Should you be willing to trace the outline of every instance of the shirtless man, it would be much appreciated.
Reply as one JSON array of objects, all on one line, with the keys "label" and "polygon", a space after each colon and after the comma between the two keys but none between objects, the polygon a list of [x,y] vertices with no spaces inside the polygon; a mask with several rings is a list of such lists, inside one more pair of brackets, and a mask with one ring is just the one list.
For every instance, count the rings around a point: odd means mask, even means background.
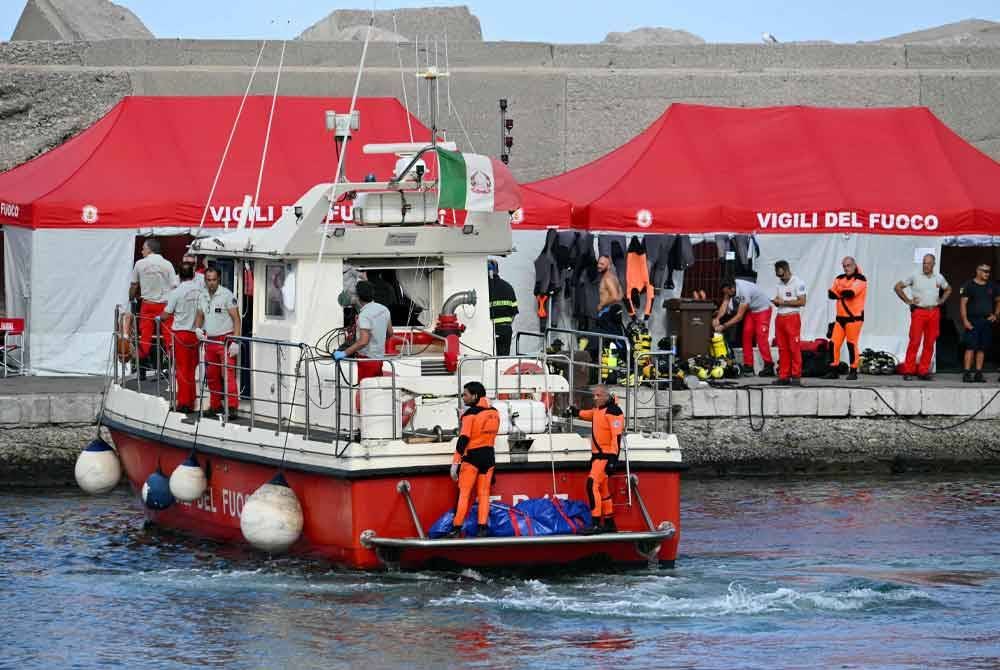
[{"label": "shirtless man", "polygon": [[597,267],[602,276],[599,289],[599,300],[596,320],[598,332],[619,335],[623,335],[622,320],[622,308],[623,292],[610,258],[602,255],[598,260]]}]

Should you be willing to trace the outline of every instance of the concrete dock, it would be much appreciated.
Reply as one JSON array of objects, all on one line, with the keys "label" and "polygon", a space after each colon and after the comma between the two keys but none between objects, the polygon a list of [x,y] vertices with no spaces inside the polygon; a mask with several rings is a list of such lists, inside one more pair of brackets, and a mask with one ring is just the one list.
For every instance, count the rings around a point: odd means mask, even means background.
[{"label": "concrete dock", "polygon": [[[900,376],[863,376],[856,382],[806,379],[804,387],[775,387],[769,379],[743,378],[730,387],[675,391],[669,399],[666,391],[656,391],[656,404],[660,407],[659,428],[665,427],[666,408],[674,404],[674,426],[692,476],[828,476],[922,472],[1000,470],[1000,385],[992,372],[986,384],[963,384],[959,375],[943,374],[931,382],[904,382]],[[80,449],[93,439],[104,386],[103,378],[18,377],[0,380],[0,486],[27,486],[72,485],[74,461]],[[640,388],[638,416],[649,428],[652,424],[653,390]]]}]

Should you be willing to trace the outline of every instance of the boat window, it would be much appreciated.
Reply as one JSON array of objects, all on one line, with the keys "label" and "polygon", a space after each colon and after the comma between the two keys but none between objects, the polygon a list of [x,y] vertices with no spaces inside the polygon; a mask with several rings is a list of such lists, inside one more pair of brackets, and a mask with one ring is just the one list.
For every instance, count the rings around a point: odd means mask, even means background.
[{"label": "boat window", "polygon": [[393,327],[413,327],[422,328],[433,324],[439,305],[435,305],[439,291],[435,287],[440,281],[440,271],[443,267],[439,259],[402,259],[394,261],[366,259],[353,260],[344,263],[344,296],[341,304],[357,306],[355,287],[358,280],[365,279],[373,284],[375,301],[389,308]]},{"label": "boat window", "polygon": [[295,263],[266,263],[265,268],[265,316],[269,318],[284,319],[293,318],[295,309]]}]

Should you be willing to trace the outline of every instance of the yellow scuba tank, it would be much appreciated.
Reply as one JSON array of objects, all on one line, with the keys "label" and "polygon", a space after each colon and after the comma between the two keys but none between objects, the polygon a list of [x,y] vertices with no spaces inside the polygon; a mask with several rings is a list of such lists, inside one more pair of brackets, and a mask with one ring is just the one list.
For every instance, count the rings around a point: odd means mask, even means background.
[{"label": "yellow scuba tank", "polygon": [[615,344],[611,343],[602,351],[600,376],[602,381],[606,381],[609,375],[617,369],[619,362],[617,354],[617,348]]},{"label": "yellow scuba tank", "polygon": [[715,358],[725,358],[727,355],[727,348],[724,337],[721,333],[714,333],[711,339],[710,355]]}]

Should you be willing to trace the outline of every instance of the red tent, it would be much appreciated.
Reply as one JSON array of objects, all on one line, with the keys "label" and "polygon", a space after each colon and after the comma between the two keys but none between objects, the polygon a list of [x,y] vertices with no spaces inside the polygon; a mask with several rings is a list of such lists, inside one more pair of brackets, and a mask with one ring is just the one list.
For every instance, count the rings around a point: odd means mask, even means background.
[{"label": "red tent", "polygon": [[[198,226],[242,98],[238,97],[126,97],[98,122],[64,144],[0,176],[0,224],[44,228],[134,228]],[[337,160],[332,133],[325,129],[325,110],[349,111],[350,98],[279,97],[276,105],[259,200],[262,223],[269,224],[280,215],[281,207],[290,205],[315,184],[333,181]],[[231,212],[255,191],[272,100],[270,96],[248,97],[205,223],[217,226],[235,218]],[[407,141],[407,113],[395,98],[365,98],[357,100],[361,128],[348,144],[347,176],[360,181],[369,171],[388,179],[396,161],[393,155],[363,155],[361,151],[365,143]],[[429,140],[430,133],[415,117],[410,118],[416,141]]]},{"label": "red tent", "polygon": [[[852,232],[945,235],[996,234],[1000,227],[1000,165],[964,141],[925,108],[848,109],[844,108],[784,107],[750,109],[674,104],[646,130],[616,150],[588,164],[561,175],[523,186],[523,227],[572,226],[580,229],[685,233],[724,232]],[[551,207],[558,201],[571,203],[572,215]]]}]

